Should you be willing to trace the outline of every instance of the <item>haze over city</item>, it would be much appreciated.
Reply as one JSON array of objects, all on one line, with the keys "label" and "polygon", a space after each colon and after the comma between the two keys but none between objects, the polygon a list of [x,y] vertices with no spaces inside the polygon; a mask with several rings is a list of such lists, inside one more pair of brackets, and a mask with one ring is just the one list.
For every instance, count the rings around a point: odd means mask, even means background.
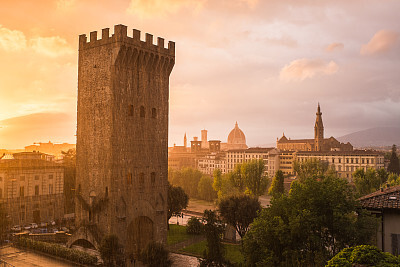
[{"label": "haze over city", "polygon": [[400,52],[398,13],[400,1],[308,1],[267,1],[247,0],[213,1],[207,0],[95,1],[60,0],[56,1],[5,1],[0,10],[0,124],[0,148],[20,148],[31,143],[49,141],[75,143],[76,125],[78,35],[119,23],[128,25],[128,35],[135,28],[142,30],[142,41],[146,31],[176,42],[176,64],[170,78],[169,145],[182,144],[185,131],[189,139],[200,134],[200,129],[207,128],[210,139],[225,140],[236,121],[245,133],[249,146],[272,143],[285,132],[286,136],[294,138],[311,137],[317,103],[320,102],[327,136],[340,136],[356,131],[379,126],[400,126],[400,92],[399,88]]}]

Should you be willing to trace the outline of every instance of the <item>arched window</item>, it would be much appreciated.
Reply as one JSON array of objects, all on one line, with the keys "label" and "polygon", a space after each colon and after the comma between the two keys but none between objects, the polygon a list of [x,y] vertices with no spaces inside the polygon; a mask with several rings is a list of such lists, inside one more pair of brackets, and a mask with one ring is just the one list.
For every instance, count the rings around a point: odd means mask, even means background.
[{"label": "arched window", "polygon": [[156,118],[157,116],[157,112],[156,108],[152,108],[152,118]]},{"label": "arched window", "polygon": [[145,110],[144,106],[141,106],[140,109],[140,116],[141,118],[145,118]]}]

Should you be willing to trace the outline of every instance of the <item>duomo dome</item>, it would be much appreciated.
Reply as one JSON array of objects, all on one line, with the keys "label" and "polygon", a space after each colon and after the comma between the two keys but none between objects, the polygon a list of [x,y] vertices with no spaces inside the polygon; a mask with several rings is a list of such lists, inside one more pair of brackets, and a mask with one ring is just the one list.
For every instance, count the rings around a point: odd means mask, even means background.
[{"label": "duomo dome", "polygon": [[246,139],[245,135],[242,130],[238,127],[238,123],[236,121],[235,128],[229,133],[228,137],[228,141],[227,143],[231,145],[245,145],[247,148],[246,143]]}]

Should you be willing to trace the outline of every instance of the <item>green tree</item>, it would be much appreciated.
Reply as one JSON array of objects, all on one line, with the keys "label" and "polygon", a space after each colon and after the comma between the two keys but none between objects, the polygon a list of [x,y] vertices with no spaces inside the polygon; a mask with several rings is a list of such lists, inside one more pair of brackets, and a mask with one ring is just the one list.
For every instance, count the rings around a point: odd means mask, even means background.
[{"label": "green tree", "polygon": [[203,256],[204,260],[201,261],[200,266],[223,266],[227,264],[227,262],[224,257],[225,253],[224,247],[222,243],[222,237],[225,228],[223,223],[218,217],[215,211],[209,210],[205,210],[203,216],[204,231],[206,238],[207,243],[206,245],[206,249]]},{"label": "green tree", "polygon": [[255,198],[247,195],[243,195],[239,196],[231,196],[224,199],[219,203],[218,207],[220,214],[225,222],[233,226],[239,234],[242,239],[248,230],[250,225],[257,216],[257,213],[261,210],[261,206],[259,201]]},{"label": "green tree", "polygon": [[106,265],[107,266],[124,266],[124,259],[121,252],[121,246],[119,243],[118,237],[117,236],[112,234],[113,235],[108,235],[103,238],[100,245],[99,250],[101,257]]},{"label": "green tree", "polygon": [[213,186],[213,178],[210,177],[206,175],[203,175],[200,180],[198,184],[198,197],[203,200],[210,201],[212,201],[216,199],[217,197],[217,193],[214,191]]},{"label": "green tree", "polygon": [[188,220],[187,225],[186,231],[189,235],[190,234],[198,235],[202,233],[203,229],[203,225],[200,220],[196,217],[192,217]]},{"label": "green tree", "polygon": [[258,198],[260,196],[265,193],[268,186],[268,177],[264,174],[264,170],[265,166],[262,159],[257,160],[255,159],[245,163],[241,165],[241,174],[248,192],[252,195]]},{"label": "green tree", "polygon": [[213,188],[216,192],[220,192],[222,189],[222,182],[223,184],[222,177],[222,173],[220,169],[215,169],[213,173]]},{"label": "green tree", "polygon": [[74,149],[70,149],[66,152],[62,151],[63,158],[64,174],[64,184],[65,206],[65,211],[67,214],[70,213],[74,213],[75,211],[75,207],[76,173],[76,150]]},{"label": "green tree", "polygon": [[326,262],[342,249],[348,246],[371,242],[376,233],[377,220],[365,212],[361,212],[351,187],[346,180],[332,176],[328,176],[318,180],[313,177],[307,178],[301,182],[294,182],[288,195],[284,195],[280,198],[273,198],[270,207],[262,210],[260,214],[254,221],[251,228],[244,237],[244,254],[248,265],[253,266],[323,266]]},{"label": "green tree", "polygon": [[381,179],[378,174],[376,170],[372,168],[368,168],[365,172],[363,168],[361,168],[356,170],[353,174],[354,181],[358,194],[361,196],[371,193],[379,189],[381,184]]},{"label": "green tree", "polygon": [[150,242],[141,252],[139,256],[139,260],[143,262],[146,266],[153,267],[168,267],[172,265],[172,261],[169,257],[169,251],[160,243],[154,242]]},{"label": "green tree", "polygon": [[244,192],[246,187],[244,174],[243,167],[244,164],[237,164],[232,172],[228,173],[228,178],[232,186],[236,188],[238,192]]},{"label": "green tree", "polygon": [[321,179],[325,177],[328,172],[330,175],[332,170],[329,169],[329,164],[316,158],[309,158],[311,159],[307,159],[303,162],[295,161],[293,163],[293,168],[297,175],[298,181],[302,182],[306,179],[311,177],[315,179]]},{"label": "green tree", "polygon": [[397,175],[393,173],[390,173],[388,176],[388,182],[387,180],[388,185],[393,186],[395,186],[400,185],[400,176]]},{"label": "green tree", "polygon": [[168,190],[168,205],[167,220],[168,230],[169,228],[169,224],[168,222],[170,218],[174,215],[181,213],[182,210],[186,208],[188,204],[189,198],[185,192],[182,188],[178,186],[174,186],[170,184],[169,183]]},{"label": "green tree", "polygon": [[280,170],[278,170],[275,175],[272,182],[271,186],[269,189],[268,193],[274,198],[282,196],[284,193],[284,175],[282,171]]},{"label": "green tree", "polygon": [[400,266],[400,258],[388,253],[383,252],[374,246],[367,245],[354,246],[356,247],[345,248],[331,259],[326,266],[329,267],[341,267],[364,266],[380,266],[393,267]]},{"label": "green tree", "polygon": [[390,157],[390,162],[388,166],[388,172],[398,174],[400,174],[400,164],[399,159],[397,153],[397,148],[395,144],[393,144],[392,149],[392,151]]},{"label": "green tree", "polygon": [[384,168],[381,168],[377,170],[377,174],[380,180],[380,183],[383,184],[387,182],[389,174]]},{"label": "green tree", "polygon": [[184,191],[188,194],[189,197],[193,198],[197,198],[198,196],[198,185],[200,180],[203,175],[200,171],[195,169],[189,168],[183,168],[180,170],[169,170],[168,176],[169,175],[168,179],[173,186],[178,186],[182,187]]}]

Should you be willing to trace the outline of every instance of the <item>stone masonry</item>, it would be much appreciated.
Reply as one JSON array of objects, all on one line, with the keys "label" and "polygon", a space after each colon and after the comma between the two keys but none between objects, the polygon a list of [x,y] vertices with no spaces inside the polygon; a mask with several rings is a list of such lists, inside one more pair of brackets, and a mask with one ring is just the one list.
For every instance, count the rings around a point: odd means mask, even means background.
[{"label": "stone masonry", "polygon": [[151,240],[166,243],[167,225],[168,124],[169,92],[169,77],[175,62],[175,42],[168,42],[168,48],[164,48],[164,39],[158,37],[157,45],[153,44],[153,35],[146,33],[144,42],[140,40],[140,31],[134,29],[132,37],[128,37],[126,25],[116,25],[111,36],[108,28],[102,30],[102,39],[97,39],[97,32],[91,32],[89,42],[86,35],[80,35],[79,39],[77,141],[76,217],[77,231],[68,244],[87,242],[97,248],[102,238],[108,234],[116,234],[124,248],[124,252],[129,262],[133,262],[139,251]]}]

